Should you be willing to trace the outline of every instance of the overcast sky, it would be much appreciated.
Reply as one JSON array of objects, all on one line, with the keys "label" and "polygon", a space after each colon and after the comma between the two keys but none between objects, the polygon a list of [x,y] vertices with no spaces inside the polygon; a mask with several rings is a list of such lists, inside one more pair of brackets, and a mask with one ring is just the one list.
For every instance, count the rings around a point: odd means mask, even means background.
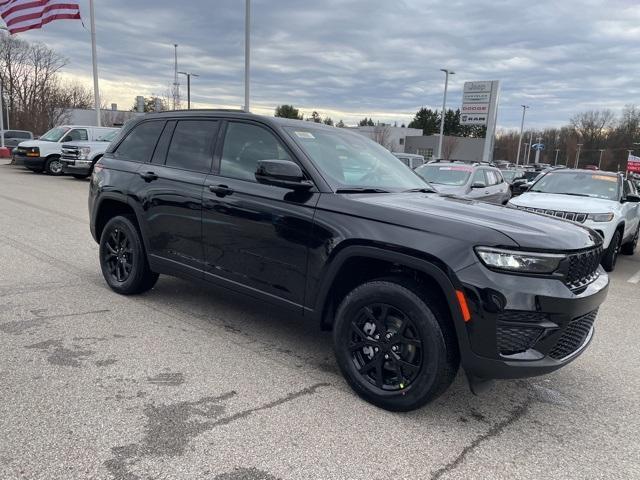
[{"label": "overcast sky", "polygon": [[[519,128],[522,102],[530,105],[527,124],[538,127],[563,125],[574,112],[596,108],[612,108],[617,114],[626,103],[640,104],[640,0],[557,0],[553,1],[479,0],[313,0],[252,0],[252,111],[271,115],[276,104],[290,103],[308,113],[314,110],[350,124],[367,115],[381,121],[408,122],[419,107],[441,108],[444,74],[438,69],[448,67],[456,72],[450,83],[448,107],[459,108],[463,82],[473,80],[502,80],[502,92],[498,122],[502,128]],[[239,107],[243,102],[244,0],[112,0],[96,2],[99,64],[102,100],[129,110],[136,95],[164,94],[173,76],[173,43],[179,43],[179,69],[201,74],[192,84],[192,101],[199,107]],[[42,41],[70,59],[65,72],[88,84],[91,80],[90,37],[77,21],[59,21],[19,36],[30,41]],[[88,0],[80,0],[85,25],[89,26]]]}]

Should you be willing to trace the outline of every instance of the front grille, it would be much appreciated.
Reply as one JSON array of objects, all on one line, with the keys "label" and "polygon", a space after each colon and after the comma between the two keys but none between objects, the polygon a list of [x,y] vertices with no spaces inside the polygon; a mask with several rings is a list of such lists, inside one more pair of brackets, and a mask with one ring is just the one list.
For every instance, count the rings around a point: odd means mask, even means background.
[{"label": "front grille", "polygon": [[498,314],[498,321],[496,335],[497,347],[501,355],[511,355],[524,352],[533,347],[544,333],[544,329],[535,324],[541,322],[548,320],[548,315],[544,313],[528,311],[507,310]]},{"label": "front grille", "polygon": [[598,267],[600,263],[603,250],[601,246],[578,253],[572,254],[568,256],[569,265],[565,280],[568,287],[572,289],[578,289],[585,286],[595,279],[598,275]]},{"label": "front grille", "polygon": [[557,210],[545,209],[529,207],[518,206],[518,209],[541,214],[572,221],[579,223],[583,223],[587,220],[588,214],[586,213],[574,212],[570,212]]},{"label": "front grille", "polygon": [[569,356],[579,349],[585,342],[592,328],[598,312],[597,309],[585,315],[577,318],[571,321],[562,334],[556,344],[550,352],[549,356],[554,359],[559,360],[563,359]]},{"label": "front grille", "polygon": [[62,153],[61,157],[67,159],[71,159],[76,160],[79,156],[79,148],[77,147],[63,147],[62,149]]}]

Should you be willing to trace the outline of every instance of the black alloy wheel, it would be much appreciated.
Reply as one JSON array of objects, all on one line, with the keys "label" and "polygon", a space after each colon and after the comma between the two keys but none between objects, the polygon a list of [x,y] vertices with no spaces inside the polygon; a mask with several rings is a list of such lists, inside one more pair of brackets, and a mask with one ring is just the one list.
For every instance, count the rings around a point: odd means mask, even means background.
[{"label": "black alloy wheel", "polygon": [[625,255],[633,255],[635,252],[639,240],[640,234],[640,225],[639,225],[636,230],[635,234],[632,240],[621,247],[621,253]]},{"label": "black alloy wheel", "polygon": [[616,265],[619,253],[620,253],[622,237],[620,230],[617,230],[614,234],[612,238],[609,246],[603,255],[601,263],[606,272],[610,272],[614,270]]},{"label": "black alloy wheel", "polygon": [[132,214],[113,217],[105,226],[101,234],[99,255],[100,263],[104,278],[112,290],[118,293],[127,295],[142,293],[152,288],[158,280],[158,274],[150,270],[143,243],[135,223],[136,219]]},{"label": "black alloy wheel", "polygon": [[417,329],[413,322],[407,315],[397,308],[387,304],[376,303],[362,307],[351,324],[352,333],[350,346],[351,358],[360,374],[373,385],[384,390],[393,391],[399,391],[409,386],[416,378],[422,367],[422,342],[419,338]]},{"label": "black alloy wheel", "polygon": [[453,325],[446,311],[446,304],[431,291],[411,279],[402,277],[390,277],[367,282],[355,288],[343,299],[337,310],[333,327],[334,348],[338,365],[349,385],[365,400],[382,408],[393,411],[409,411],[420,407],[436,398],[446,390],[455,377],[459,364],[459,353]]}]

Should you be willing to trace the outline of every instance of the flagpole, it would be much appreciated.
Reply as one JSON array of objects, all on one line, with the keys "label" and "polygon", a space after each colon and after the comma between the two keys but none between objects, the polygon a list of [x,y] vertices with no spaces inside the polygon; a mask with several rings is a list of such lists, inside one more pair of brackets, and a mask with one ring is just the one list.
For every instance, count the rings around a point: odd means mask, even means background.
[{"label": "flagpole", "polygon": [[91,31],[92,53],[93,72],[94,88],[94,99],[96,114],[96,124],[99,128],[101,125],[101,119],[100,100],[99,87],[98,72],[97,57],[96,34],[94,4],[94,0],[89,0],[90,10],[90,23]]},{"label": "flagpole", "polygon": [[250,0],[246,0],[245,19],[245,80],[245,93],[244,110],[249,113],[250,110],[250,23],[251,13]]}]

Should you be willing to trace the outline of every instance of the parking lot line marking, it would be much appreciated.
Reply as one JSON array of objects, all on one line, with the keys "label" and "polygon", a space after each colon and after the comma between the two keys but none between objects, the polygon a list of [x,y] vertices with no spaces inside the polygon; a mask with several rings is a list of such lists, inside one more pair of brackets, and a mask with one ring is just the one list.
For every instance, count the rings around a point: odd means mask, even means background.
[{"label": "parking lot line marking", "polygon": [[638,271],[638,272],[628,279],[628,283],[636,284],[640,283],[640,271]]}]

